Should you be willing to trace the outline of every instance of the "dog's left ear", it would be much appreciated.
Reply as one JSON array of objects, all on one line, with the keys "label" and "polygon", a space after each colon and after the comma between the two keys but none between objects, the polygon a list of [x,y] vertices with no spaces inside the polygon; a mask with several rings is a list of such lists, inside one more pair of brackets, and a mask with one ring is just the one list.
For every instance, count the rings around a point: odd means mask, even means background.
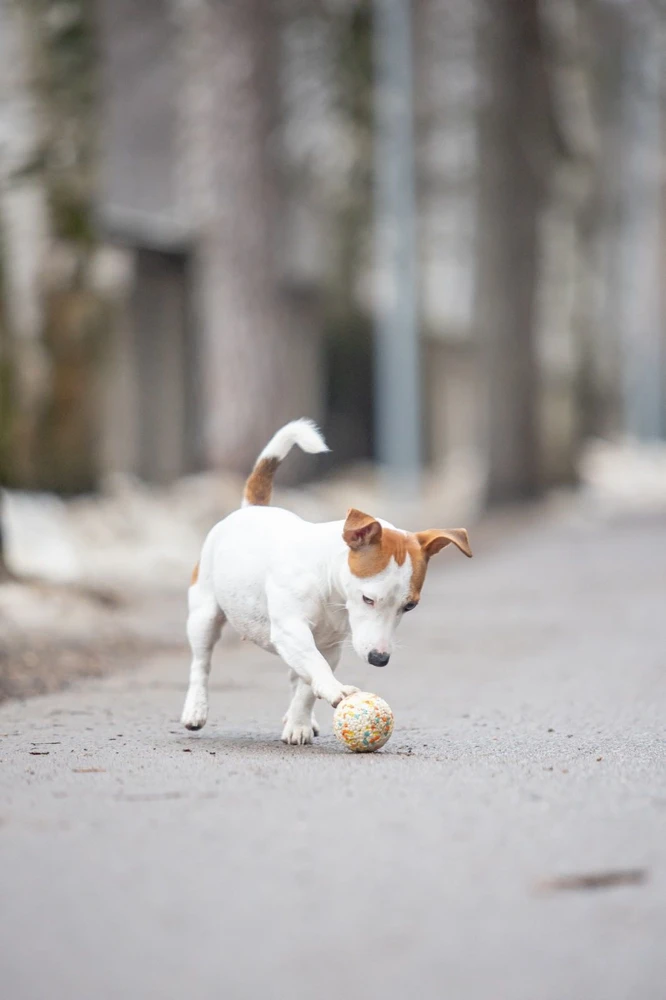
[{"label": "dog's left ear", "polygon": [[382,531],[380,523],[373,517],[354,508],[350,508],[347,513],[343,531],[343,537],[350,549],[357,550],[369,545],[377,545],[381,539]]},{"label": "dog's left ear", "polygon": [[425,556],[429,558],[437,553],[446,546],[452,543],[468,557],[472,558],[472,552],[469,544],[468,533],[463,527],[458,529],[431,529],[417,533],[416,537]]}]

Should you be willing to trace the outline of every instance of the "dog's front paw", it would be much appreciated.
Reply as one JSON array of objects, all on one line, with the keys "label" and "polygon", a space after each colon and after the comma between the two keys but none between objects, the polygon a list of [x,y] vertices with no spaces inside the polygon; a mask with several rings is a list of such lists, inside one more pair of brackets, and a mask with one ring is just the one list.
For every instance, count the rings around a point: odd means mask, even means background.
[{"label": "dog's front paw", "polygon": [[314,738],[320,736],[320,729],[319,725],[316,720],[314,714],[312,714],[311,719],[311,726]]},{"label": "dog's front paw", "polygon": [[345,685],[341,686],[342,693],[340,699],[333,703],[333,707],[337,707],[340,702],[346,698],[354,694],[359,692],[359,688],[355,686]]},{"label": "dog's front paw", "polygon": [[336,681],[330,684],[319,686],[313,685],[313,691],[316,697],[325,700],[333,707],[337,707],[343,699],[359,691],[357,687],[346,685],[341,685]]},{"label": "dog's front paw", "polygon": [[293,721],[286,718],[281,738],[284,743],[292,745],[307,745],[312,743],[314,736],[318,734],[313,725],[309,723],[304,724],[297,720]]},{"label": "dog's front paw", "polygon": [[204,726],[207,720],[208,706],[206,694],[198,690],[188,692],[180,722],[189,730],[199,730]]}]

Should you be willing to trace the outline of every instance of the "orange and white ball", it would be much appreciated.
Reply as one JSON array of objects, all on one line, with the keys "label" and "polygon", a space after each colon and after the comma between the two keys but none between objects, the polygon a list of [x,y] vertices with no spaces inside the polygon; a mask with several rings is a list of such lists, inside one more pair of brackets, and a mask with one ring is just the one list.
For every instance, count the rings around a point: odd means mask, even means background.
[{"label": "orange and white ball", "polygon": [[384,746],[392,734],[394,726],[394,717],[390,706],[379,696],[366,692],[358,692],[344,699],[335,710],[333,722],[333,730],[336,737],[344,746],[354,752],[373,752]]}]

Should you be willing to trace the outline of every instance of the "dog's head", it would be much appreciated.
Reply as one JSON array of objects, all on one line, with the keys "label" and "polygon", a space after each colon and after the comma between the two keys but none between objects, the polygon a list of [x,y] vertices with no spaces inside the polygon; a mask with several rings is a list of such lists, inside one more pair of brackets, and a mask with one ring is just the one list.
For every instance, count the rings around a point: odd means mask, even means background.
[{"label": "dog's head", "polygon": [[345,579],[346,601],[354,650],[361,658],[377,666],[386,666],[392,653],[394,632],[404,613],[414,609],[419,602],[429,559],[443,548],[452,543],[468,557],[472,556],[466,529],[432,529],[412,534],[391,527],[352,507],[348,512],[342,534],[349,549]]}]

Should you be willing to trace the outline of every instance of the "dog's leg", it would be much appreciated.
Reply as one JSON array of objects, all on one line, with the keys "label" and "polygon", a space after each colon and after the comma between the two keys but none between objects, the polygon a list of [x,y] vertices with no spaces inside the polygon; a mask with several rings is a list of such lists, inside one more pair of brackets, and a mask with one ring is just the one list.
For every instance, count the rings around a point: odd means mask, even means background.
[{"label": "dog's leg", "polygon": [[283,719],[284,726],[282,734],[282,741],[288,744],[298,745],[311,744],[314,736],[318,734],[313,714],[315,699],[311,686],[304,681],[294,670],[290,670],[290,681],[292,689],[292,698],[288,709]]},{"label": "dog's leg", "polygon": [[[307,624],[300,619],[291,618],[272,623],[271,638],[276,651],[298,677],[311,687],[311,693],[316,698],[322,698],[327,701],[335,708],[343,698],[357,691],[355,687],[341,684],[336,680],[328,660],[317,648],[311,631]],[[302,711],[305,706],[299,702],[299,707]]]},{"label": "dog's leg", "polygon": [[[335,646],[322,650],[322,654],[328,663],[330,668],[334,674],[340,661],[342,649],[340,643]],[[311,716],[311,723],[315,737],[319,735],[319,726],[315,718],[314,711],[315,701],[313,698]]]},{"label": "dog's leg", "polygon": [[[284,728],[282,735],[283,742],[294,744],[308,744],[312,742],[312,738],[319,735],[319,727],[314,714],[314,708],[316,699],[311,686],[298,676],[292,669],[289,676],[292,689],[292,699],[287,712],[283,719]],[[341,649],[339,645],[321,651],[332,671],[335,671],[340,659]]]},{"label": "dog's leg", "polygon": [[208,711],[208,683],[213,649],[219,638],[225,618],[212,595],[202,595],[199,584],[190,590],[190,611],[187,623],[187,634],[192,653],[189,686],[181,719],[182,725],[191,730],[201,729],[206,723]]}]

